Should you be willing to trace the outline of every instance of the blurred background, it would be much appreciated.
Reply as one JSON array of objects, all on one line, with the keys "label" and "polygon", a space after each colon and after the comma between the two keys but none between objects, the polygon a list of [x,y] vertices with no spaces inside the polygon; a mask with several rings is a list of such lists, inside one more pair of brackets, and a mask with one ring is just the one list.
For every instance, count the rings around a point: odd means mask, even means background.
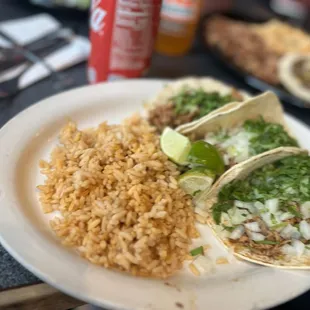
[{"label": "blurred background", "polygon": [[[0,128],[10,119],[22,110],[44,98],[65,90],[89,84],[127,78],[159,78],[172,79],[187,76],[210,76],[255,94],[270,89],[279,95],[286,111],[310,126],[310,74],[310,0],[195,0],[131,1],[118,1],[125,6],[131,3],[138,3],[147,14],[147,19],[135,20],[132,25],[124,24],[116,34],[122,39],[112,41],[113,21],[110,16],[117,12],[116,1],[83,0],[0,0]],[[38,279],[12,259],[0,245],[0,293],[18,287],[40,283]],[[309,309],[310,292],[292,301],[274,309]],[[307,94],[289,86],[292,79],[300,80]],[[126,26],[132,30],[132,36],[125,32]],[[287,65],[283,69],[280,64],[284,58]],[[152,7],[142,6],[152,2]],[[290,55],[297,56],[291,60]]]},{"label": "blurred background", "polygon": [[[106,42],[112,35],[112,21],[108,19],[103,37],[98,37],[95,30],[90,37],[89,24],[99,27],[105,17],[100,10],[103,5],[109,16],[115,11],[114,2],[93,1],[93,15],[90,15],[91,0],[1,0],[0,46],[1,50],[0,69],[0,98],[7,98],[29,92],[34,83],[41,83],[41,96],[45,97],[59,91],[90,83],[102,82],[106,80],[144,76],[149,77],[173,78],[189,75],[209,75],[240,87],[246,87],[255,92],[270,89],[276,92],[286,104],[309,108],[309,103],[286,87],[277,74],[277,65],[281,57],[291,53],[302,55],[310,54],[310,40],[306,32],[310,27],[309,8],[310,0],[226,0],[210,1],[206,0],[184,1],[163,0],[160,14],[156,7],[160,7],[161,1],[153,1],[153,8],[142,31],[136,30],[136,38],[131,43],[136,50],[131,50],[129,58],[115,54],[112,47]],[[140,68],[130,69],[123,75],[121,65],[104,76],[102,72],[108,70],[109,61],[121,57],[124,64],[129,62],[139,66],[138,58],[143,59],[144,65]],[[138,46],[147,37],[152,38],[142,44],[148,48],[143,50]],[[106,49],[111,54],[109,59],[105,59]],[[51,83],[53,87],[43,88]],[[48,81],[41,81],[48,76]]]}]

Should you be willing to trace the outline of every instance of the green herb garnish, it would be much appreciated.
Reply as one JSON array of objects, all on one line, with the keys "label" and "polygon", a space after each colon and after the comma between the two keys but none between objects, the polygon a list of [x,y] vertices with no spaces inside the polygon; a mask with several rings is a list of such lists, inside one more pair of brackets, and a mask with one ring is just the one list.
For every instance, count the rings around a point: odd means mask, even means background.
[{"label": "green herb garnish", "polygon": [[259,241],[253,241],[258,244],[273,245],[279,244],[281,243],[277,241],[267,240],[263,240]]},{"label": "green herb garnish", "polygon": [[194,196],[198,195],[201,191],[202,190],[197,190],[191,195]]},{"label": "green herb garnish", "polygon": [[261,116],[258,120],[246,120],[244,124],[243,123],[243,128],[248,132],[255,134],[250,140],[250,146],[251,156],[256,155],[275,148],[283,146],[298,146],[297,142],[294,138],[290,137],[288,133],[285,130],[282,125],[273,123],[266,122]]},{"label": "green herb garnish", "polygon": [[277,223],[277,221],[274,214],[271,214],[271,221],[273,225],[276,225]]},{"label": "green herb garnish", "polygon": [[225,226],[227,225],[222,225],[224,229],[230,232],[232,232],[235,228],[236,227]]},{"label": "green herb garnish", "polygon": [[289,224],[287,223],[280,223],[275,225],[274,225],[270,227],[271,230],[275,230],[281,228],[283,228]]},{"label": "green herb garnish", "polygon": [[196,119],[208,114],[214,110],[219,108],[230,102],[237,101],[231,95],[227,95],[223,96],[216,92],[212,92],[208,93],[201,89],[190,89],[186,87],[177,95],[169,99],[175,104],[175,110],[176,114],[184,114],[191,113],[197,111]]},{"label": "green herb garnish", "polygon": [[212,214],[213,218],[217,225],[219,225],[221,221],[221,216],[222,212],[226,212],[230,209],[233,208],[233,204],[227,203],[218,203],[214,205],[212,209]]},{"label": "green herb garnish", "polygon": [[[310,157],[307,155],[297,155],[288,157],[271,164],[266,165],[263,167],[252,172],[248,177],[243,180],[237,180],[227,184],[227,185],[222,188],[219,194],[219,204],[227,203],[228,202],[232,204],[234,200],[249,202],[259,201],[263,203],[267,200],[277,197],[280,199],[280,205],[285,206],[289,205],[293,202],[300,203],[310,200],[310,186],[307,187],[301,186],[300,182],[306,178],[310,178]],[[287,191],[287,188],[291,188],[295,191]],[[301,213],[297,213],[299,217]],[[297,210],[292,210],[293,212]]]},{"label": "green herb garnish", "polygon": [[203,255],[204,253],[203,246],[199,246],[201,247],[198,247],[190,251],[190,253],[192,256]]}]

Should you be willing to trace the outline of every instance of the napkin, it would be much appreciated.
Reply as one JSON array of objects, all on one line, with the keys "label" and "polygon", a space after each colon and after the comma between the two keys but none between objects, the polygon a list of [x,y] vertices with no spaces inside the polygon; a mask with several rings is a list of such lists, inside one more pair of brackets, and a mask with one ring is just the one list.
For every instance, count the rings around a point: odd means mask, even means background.
[{"label": "napkin", "polygon": [[[90,51],[90,42],[87,38],[74,34],[72,30],[63,28],[60,22],[48,14],[37,14],[29,17],[1,22],[0,25],[0,30],[11,38],[21,46],[28,46],[34,42],[44,39],[49,35],[54,33],[65,38],[65,44],[47,55],[40,58],[47,62],[56,72],[70,67],[84,61],[88,58]],[[29,63],[29,61],[24,61],[20,63],[0,72],[0,95],[6,96],[25,88],[38,81],[49,76],[51,72],[41,63]],[[9,48],[13,48],[12,44],[0,35],[0,61],[2,51],[2,55]]]}]

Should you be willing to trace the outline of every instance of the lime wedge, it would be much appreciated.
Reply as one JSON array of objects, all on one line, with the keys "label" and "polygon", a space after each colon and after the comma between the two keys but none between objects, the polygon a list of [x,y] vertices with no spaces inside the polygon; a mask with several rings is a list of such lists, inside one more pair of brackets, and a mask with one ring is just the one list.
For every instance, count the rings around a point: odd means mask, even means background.
[{"label": "lime wedge", "polygon": [[181,175],[180,176],[178,180],[179,185],[186,193],[194,196],[200,192],[209,190],[215,178],[216,174],[210,170],[202,167],[198,167],[190,170]]},{"label": "lime wedge", "polygon": [[193,143],[188,156],[188,162],[193,166],[202,166],[211,170],[217,173],[218,174],[220,174],[224,172],[225,168],[224,162],[220,154],[216,148],[216,147],[204,141],[200,140]]},{"label": "lime wedge", "polygon": [[160,145],[163,152],[167,155],[169,159],[180,165],[183,165],[187,164],[187,160],[188,154],[191,148],[191,144],[189,139],[176,131],[168,127],[166,127],[163,132],[160,138]]}]

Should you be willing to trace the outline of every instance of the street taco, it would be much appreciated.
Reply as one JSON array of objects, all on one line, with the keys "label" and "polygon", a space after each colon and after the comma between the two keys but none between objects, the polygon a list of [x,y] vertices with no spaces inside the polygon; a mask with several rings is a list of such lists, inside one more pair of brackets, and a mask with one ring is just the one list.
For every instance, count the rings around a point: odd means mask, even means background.
[{"label": "street taco", "polygon": [[281,267],[301,268],[305,269],[310,268],[310,158],[308,152],[299,148],[281,147],[252,158],[235,166],[221,176],[209,192],[204,202],[199,205],[207,215],[205,219],[219,239],[238,257],[258,264]]},{"label": "street taco", "polygon": [[219,111],[218,113],[204,117],[198,122],[192,126],[187,128],[177,128],[179,133],[189,136],[192,141],[203,140],[215,146],[221,154],[227,169],[252,157],[275,148],[283,146],[288,146],[297,147],[298,143],[291,133],[286,124],[282,107],[277,97],[271,92],[266,92],[256,97],[248,99],[239,105],[236,105],[227,111]]},{"label": "street taco", "polygon": [[242,101],[249,96],[243,92],[238,91],[232,87],[214,79],[206,77],[207,78],[185,78],[169,83],[152,99],[146,104],[147,112],[147,116],[149,123],[157,128],[158,132],[162,132],[165,127],[176,128],[176,127],[187,128],[196,123],[201,117],[229,109],[237,105]]}]

